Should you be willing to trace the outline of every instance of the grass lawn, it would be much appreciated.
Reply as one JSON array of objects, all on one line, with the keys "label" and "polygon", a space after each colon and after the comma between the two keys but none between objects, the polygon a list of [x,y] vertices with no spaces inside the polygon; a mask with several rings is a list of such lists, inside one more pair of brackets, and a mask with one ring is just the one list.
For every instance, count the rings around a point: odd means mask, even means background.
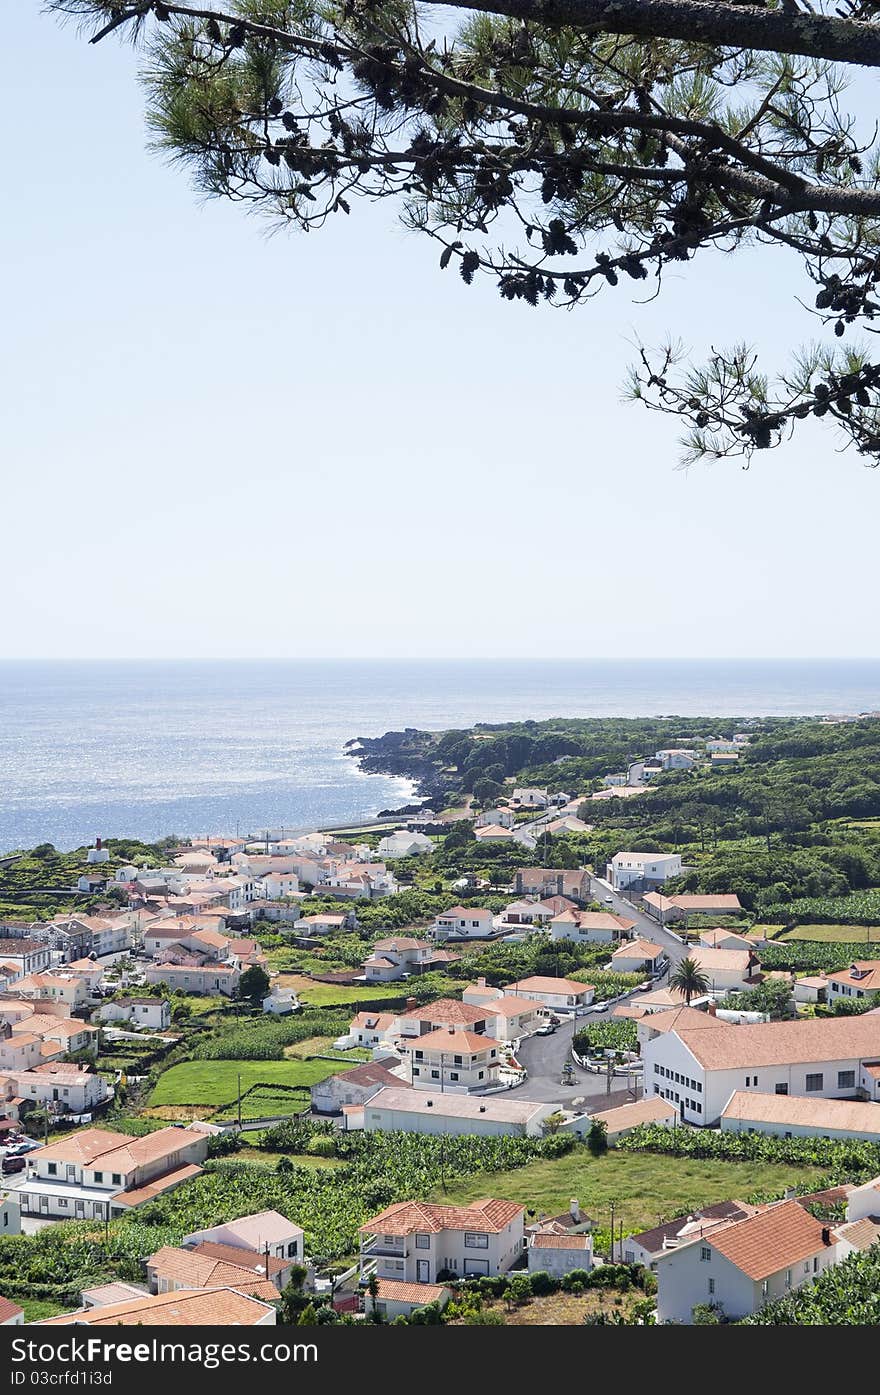
[{"label": "grass lawn", "polygon": [[319,1007],[376,1001],[403,1002],[408,994],[407,982],[390,984],[359,984],[351,986],[315,982],[305,976],[293,973],[281,973],[276,981],[280,986],[292,988],[303,1001]]},{"label": "grass lawn", "polygon": [[14,1299],[24,1311],[25,1323],[31,1323],[63,1314],[73,1310],[48,1300],[38,1300],[26,1298]]},{"label": "grass lawn", "polygon": [[[308,1090],[284,1091],[273,1092],[271,1087],[263,1089],[259,1087],[242,1099],[241,1114],[243,1120],[257,1120],[301,1113],[310,1107],[310,1096]],[[238,1115],[237,1102],[232,1102],[213,1114],[211,1119],[217,1122],[236,1119]]]},{"label": "grass lawn", "polygon": [[338,1070],[345,1062],[280,1060],[257,1061],[215,1060],[196,1060],[175,1065],[161,1075],[149,1099],[150,1107],[195,1105],[219,1107],[237,1099],[239,1075],[242,1094],[256,1084],[283,1085],[305,1089]]},{"label": "grass lawn", "polygon": [[867,926],[824,924],[799,925],[784,935],[782,940],[790,940],[820,942],[838,942],[858,944],[873,942],[880,954],[880,926]]},{"label": "grass lawn", "polygon": [[513,1200],[544,1213],[557,1214],[568,1210],[570,1199],[577,1196],[584,1211],[604,1229],[610,1225],[610,1205],[614,1201],[616,1225],[622,1220],[627,1234],[643,1230],[698,1207],[728,1199],[744,1199],[754,1192],[781,1191],[787,1186],[821,1176],[821,1170],[799,1166],[675,1158],[654,1154],[638,1154],[612,1150],[595,1159],[584,1145],[555,1160],[543,1160],[509,1172],[475,1174],[433,1194],[433,1201],[460,1204],[489,1196]]}]

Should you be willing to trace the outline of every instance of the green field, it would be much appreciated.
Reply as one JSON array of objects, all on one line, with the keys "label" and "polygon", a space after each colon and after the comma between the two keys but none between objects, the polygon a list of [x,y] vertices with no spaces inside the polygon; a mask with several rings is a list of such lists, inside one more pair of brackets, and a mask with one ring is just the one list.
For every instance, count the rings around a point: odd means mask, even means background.
[{"label": "green field", "polygon": [[292,973],[281,973],[278,980],[280,986],[293,988],[302,1001],[320,1007],[351,1004],[361,1002],[371,1003],[376,1002],[403,1003],[409,992],[407,982],[384,985],[380,984],[336,985],[312,981],[304,976]]},{"label": "green field", "polygon": [[[161,1075],[148,1101],[150,1107],[197,1105],[217,1109],[236,1100],[240,1081],[242,1094],[259,1084],[299,1087],[305,1100],[310,1086],[345,1067],[345,1063],[318,1060],[298,1061],[286,1059],[279,1061],[196,1060],[173,1066]],[[284,1112],[292,1112],[289,1102],[295,1097],[288,1095]],[[273,1098],[278,1101],[285,1097],[285,1092],[280,1091]],[[265,1094],[261,1092],[261,1104],[265,1102]]]},{"label": "green field", "polygon": [[873,942],[877,945],[878,956],[880,956],[880,926],[864,926],[829,924],[805,924],[797,927],[781,936],[781,940],[795,940],[799,941],[856,943]]},{"label": "green field", "polygon": [[623,1223],[626,1234],[642,1230],[702,1206],[728,1199],[744,1199],[756,1192],[782,1192],[786,1186],[820,1177],[820,1170],[782,1164],[737,1163],[619,1152],[613,1149],[596,1159],[584,1146],[559,1159],[538,1161],[517,1170],[498,1174],[480,1173],[455,1183],[446,1191],[438,1190],[432,1200],[460,1204],[489,1196],[517,1201],[541,1213],[558,1214],[568,1209],[571,1198],[577,1197],[583,1210],[603,1228],[609,1228],[611,1203],[615,1205],[615,1224]]}]

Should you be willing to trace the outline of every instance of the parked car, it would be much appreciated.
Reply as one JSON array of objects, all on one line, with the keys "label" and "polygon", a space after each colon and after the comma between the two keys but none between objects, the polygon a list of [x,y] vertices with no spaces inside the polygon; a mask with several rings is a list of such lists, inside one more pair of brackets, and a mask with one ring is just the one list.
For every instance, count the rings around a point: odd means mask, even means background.
[{"label": "parked car", "polygon": [[22,1171],[26,1168],[27,1164],[26,1158],[22,1156],[14,1156],[6,1155],[0,1164],[0,1170],[4,1174],[9,1174]]},{"label": "parked car", "polygon": [[555,1033],[556,1028],[552,1023],[547,1022],[537,1028],[535,1034],[541,1036],[547,1036]]},{"label": "parked car", "polygon": [[612,895],[609,894],[604,897],[604,902],[609,904],[613,904],[614,899]]}]

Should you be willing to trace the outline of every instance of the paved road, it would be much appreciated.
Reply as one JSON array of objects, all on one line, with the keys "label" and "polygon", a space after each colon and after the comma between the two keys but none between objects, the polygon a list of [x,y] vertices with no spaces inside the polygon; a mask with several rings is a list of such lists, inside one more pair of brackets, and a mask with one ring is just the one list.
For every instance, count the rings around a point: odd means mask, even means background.
[{"label": "paved road", "polygon": [[[612,891],[607,883],[594,877],[591,881],[591,894],[595,900],[607,906],[607,909],[636,922],[638,934],[656,944],[662,945],[666,951],[671,964],[675,967],[686,956],[687,950],[678,937],[673,934],[618,893]],[[608,896],[612,897],[611,904],[605,900]]]},{"label": "paved road", "polygon": [[[583,1100],[597,1108],[612,1107],[632,1098],[632,1094],[619,1078],[612,1079],[612,1091],[607,1093],[605,1079],[592,1072],[582,1071],[572,1063],[570,1052],[575,1023],[568,1023],[559,1027],[554,1034],[546,1036],[533,1035],[523,1041],[517,1054],[518,1058],[528,1071],[528,1080],[510,1092],[526,1099],[571,1105],[574,1099]],[[573,1065],[573,1084],[568,1087],[561,1084],[562,1068],[567,1062]],[[576,1019],[578,1028],[593,1020],[604,1020],[588,1017]]]}]

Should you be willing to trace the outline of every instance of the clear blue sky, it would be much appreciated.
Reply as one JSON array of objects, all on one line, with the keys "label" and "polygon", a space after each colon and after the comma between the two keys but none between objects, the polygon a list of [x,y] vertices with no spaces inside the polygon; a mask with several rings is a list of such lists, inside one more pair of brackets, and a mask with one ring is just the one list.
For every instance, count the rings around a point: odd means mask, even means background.
[{"label": "clear blue sky", "polygon": [[265,225],[229,204],[199,202],[184,174],[148,152],[132,53],[110,40],[94,48],[26,0],[4,16],[5,213],[0,226],[2,264],[3,602],[0,657],[151,656],[875,655],[877,478],[817,426],[744,472],[734,461],[677,472],[676,424],[619,401],[634,334],[658,343],[669,328],[697,349],[760,336],[770,365],[804,334],[806,317],[793,301],[805,284],[776,257],[707,258],[670,276],[660,302],[640,308],[624,285],[575,313],[507,305],[487,282],[467,289],[453,272],[439,273],[435,246],[402,231],[390,206],[356,210],[319,234],[270,236]]}]

